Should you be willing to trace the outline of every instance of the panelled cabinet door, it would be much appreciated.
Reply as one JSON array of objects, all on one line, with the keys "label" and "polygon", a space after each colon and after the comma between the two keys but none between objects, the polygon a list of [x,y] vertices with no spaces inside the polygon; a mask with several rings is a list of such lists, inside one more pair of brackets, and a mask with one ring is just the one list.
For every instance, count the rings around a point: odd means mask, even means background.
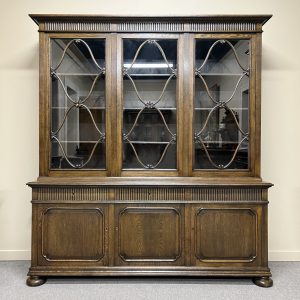
[{"label": "panelled cabinet door", "polygon": [[63,205],[56,204],[52,206],[46,205],[42,205],[36,208],[41,230],[38,253],[39,253],[38,260],[40,265],[78,266],[107,265],[108,261],[107,244],[108,246],[108,205],[97,206],[89,205]]},{"label": "panelled cabinet door", "polygon": [[184,221],[184,206],[171,204],[167,205],[133,204],[115,205],[115,265],[130,265],[134,266],[143,265],[183,265],[184,263]]},{"label": "panelled cabinet door", "polygon": [[192,264],[203,267],[206,266],[221,266],[240,267],[244,266],[247,267],[260,265],[262,261],[262,245],[261,241],[262,235],[262,231],[266,229],[262,227],[262,214],[263,206],[243,205],[208,204],[202,205],[196,204],[191,207],[191,229],[192,227],[191,236],[192,245],[191,252],[191,258]]}]

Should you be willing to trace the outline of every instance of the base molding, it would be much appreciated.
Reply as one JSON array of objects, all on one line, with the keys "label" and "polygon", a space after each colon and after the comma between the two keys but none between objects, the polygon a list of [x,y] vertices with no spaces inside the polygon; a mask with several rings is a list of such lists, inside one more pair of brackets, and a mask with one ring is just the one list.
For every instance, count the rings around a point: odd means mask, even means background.
[{"label": "base molding", "polygon": [[229,269],[213,268],[207,269],[192,267],[181,267],[171,268],[163,267],[149,268],[115,267],[84,268],[67,268],[69,269],[62,268],[40,267],[31,267],[28,273],[28,276],[42,276],[40,277],[49,276],[97,276],[103,277],[118,276],[158,276],[181,276],[191,277],[195,276],[200,277],[251,277],[255,278],[272,276],[270,271],[268,268],[264,269],[235,269],[237,270]]},{"label": "base molding", "polygon": [[[0,261],[21,260],[30,260],[31,258],[31,251],[29,250],[0,250]],[[300,251],[280,251],[273,250],[269,251],[269,261],[300,261]]]}]

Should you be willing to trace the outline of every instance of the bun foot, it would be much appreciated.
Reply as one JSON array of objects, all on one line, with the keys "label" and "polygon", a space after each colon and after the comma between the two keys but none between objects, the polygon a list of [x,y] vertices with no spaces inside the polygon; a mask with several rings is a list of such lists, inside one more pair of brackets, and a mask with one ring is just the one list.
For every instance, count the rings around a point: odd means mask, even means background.
[{"label": "bun foot", "polygon": [[27,278],[26,283],[28,286],[33,287],[39,286],[44,284],[46,281],[46,279],[42,277],[38,276],[31,276]]},{"label": "bun foot", "polygon": [[259,278],[254,278],[253,281],[257,286],[266,288],[274,286],[273,285],[273,280],[269,277],[257,277]]}]

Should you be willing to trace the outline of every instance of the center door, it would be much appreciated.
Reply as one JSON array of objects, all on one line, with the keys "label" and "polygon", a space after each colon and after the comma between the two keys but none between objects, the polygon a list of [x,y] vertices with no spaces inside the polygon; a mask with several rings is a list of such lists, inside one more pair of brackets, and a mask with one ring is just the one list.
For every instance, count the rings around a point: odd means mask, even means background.
[{"label": "center door", "polygon": [[118,168],[123,176],[178,176],[181,168],[181,159],[178,151],[182,144],[180,132],[182,111],[180,107],[182,102],[181,90],[181,65],[180,61],[181,43],[177,35],[166,35],[162,36],[154,35],[127,35],[118,39],[118,46],[122,55],[119,59],[117,66],[118,72],[117,118],[118,130],[118,149],[122,149],[119,154]]}]

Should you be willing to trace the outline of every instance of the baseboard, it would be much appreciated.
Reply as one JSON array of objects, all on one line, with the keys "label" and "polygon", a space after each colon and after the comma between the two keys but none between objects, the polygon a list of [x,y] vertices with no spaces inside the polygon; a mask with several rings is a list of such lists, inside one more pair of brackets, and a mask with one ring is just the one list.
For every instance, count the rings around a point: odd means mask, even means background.
[{"label": "baseboard", "polygon": [[30,260],[31,258],[31,251],[29,250],[0,250],[0,260],[4,261],[7,260]]},{"label": "baseboard", "polygon": [[300,261],[300,251],[282,251],[270,250],[269,253],[269,261]]},{"label": "baseboard", "polygon": [[[300,261],[300,251],[281,251],[271,250],[273,251],[269,251],[269,261]],[[0,250],[0,261],[9,260],[30,260],[31,258],[31,251],[29,250]]]}]

